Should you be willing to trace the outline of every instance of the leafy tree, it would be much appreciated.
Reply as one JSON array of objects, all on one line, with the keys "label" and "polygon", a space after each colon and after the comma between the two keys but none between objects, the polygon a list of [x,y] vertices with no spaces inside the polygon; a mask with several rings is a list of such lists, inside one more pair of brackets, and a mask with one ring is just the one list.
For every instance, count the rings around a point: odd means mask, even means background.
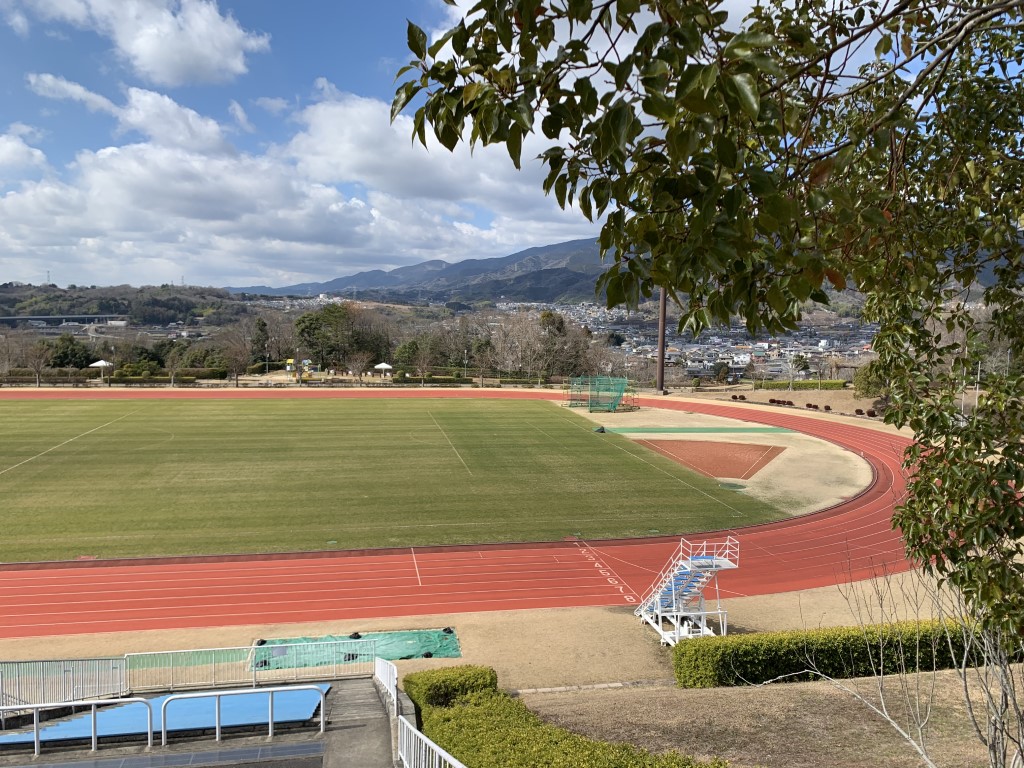
[{"label": "leafy tree", "polygon": [[69,333],[65,333],[53,341],[50,364],[56,368],[85,368],[98,359],[86,345]]},{"label": "leafy tree", "polygon": [[[464,138],[475,144],[504,144],[517,167],[527,138],[541,146],[545,191],[602,223],[599,244],[610,265],[598,282],[610,305],[635,305],[661,287],[680,308],[680,326],[697,330],[739,314],[752,332],[793,329],[807,300],[826,303],[828,288],[856,287],[865,297],[863,317],[881,327],[874,341],[878,374],[891,389],[887,421],[913,429],[916,441],[904,456],[909,495],[894,517],[912,558],[962,594],[973,617],[992,638],[1024,638],[1024,378],[1008,364],[984,371],[988,390],[967,420],[960,415],[960,396],[990,347],[1006,348],[1006,361],[1024,356],[1024,140],[1024,0],[969,0],[958,3],[763,0],[742,21],[729,18],[721,2],[688,3],[677,0],[480,0],[466,17],[432,43],[412,24],[407,39],[414,56],[393,102],[393,116],[413,104],[412,135],[427,144],[427,130],[449,150]],[[1004,765],[1012,743],[997,734],[988,740],[992,765]],[[985,323],[972,313],[973,303],[991,311]],[[982,276],[986,287],[967,294]]]},{"label": "leafy tree", "polygon": [[267,321],[261,317],[257,317],[253,322],[251,338],[252,356],[253,354],[252,362],[260,362],[269,360],[270,335]]},{"label": "leafy tree", "polygon": [[[744,20],[730,19],[720,2],[684,3],[671,0],[480,0],[467,17],[434,41],[410,23],[407,40],[414,57],[397,89],[392,115],[413,104],[412,135],[427,144],[427,131],[449,150],[464,138],[474,144],[503,144],[518,167],[527,135],[541,147],[545,190],[603,224],[598,242],[611,265],[599,281],[609,303],[634,305],[663,287],[680,307],[680,325],[696,330],[739,314],[751,331],[795,328],[804,301],[827,302],[826,289],[854,286],[865,294],[865,317],[882,325],[876,343],[880,365],[892,387],[891,423],[913,427],[918,439],[906,462],[912,474],[910,495],[899,516],[909,553],[937,573],[960,583],[981,613],[1024,632],[1024,501],[1016,491],[1024,482],[1017,447],[1024,436],[1024,408],[1016,408],[1023,381],[1012,376],[995,380],[972,420],[975,427],[949,442],[957,398],[974,353],[935,340],[938,326],[981,332],[966,309],[963,291],[984,270],[993,279],[979,299],[995,310],[989,331],[1006,342],[1014,360],[1024,352],[1021,236],[1024,112],[1024,1],[942,4],[766,0]],[[950,447],[964,460],[947,462]]]},{"label": "leafy tree", "polygon": [[877,360],[872,360],[856,369],[853,378],[853,383],[856,396],[866,398],[876,398],[884,396],[888,389],[886,382],[882,376],[881,366]]}]

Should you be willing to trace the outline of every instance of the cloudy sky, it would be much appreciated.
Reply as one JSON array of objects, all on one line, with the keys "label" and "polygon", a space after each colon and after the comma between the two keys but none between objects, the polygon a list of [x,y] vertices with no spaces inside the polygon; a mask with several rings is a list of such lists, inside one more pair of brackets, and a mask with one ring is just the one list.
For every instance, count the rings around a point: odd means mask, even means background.
[{"label": "cloudy sky", "polygon": [[439,258],[446,260],[506,255],[528,247],[596,235],[596,228],[577,214],[563,212],[539,189],[543,173],[538,163],[516,173],[503,149],[445,151],[411,144],[408,118],[388,123],[395,71],[407,61],[406,18],[432,31],[446,27],[447,10],[440,0],[297,0],[0,0],[0,281],[94,285],[179,283],[225,286],[286,285]]}]

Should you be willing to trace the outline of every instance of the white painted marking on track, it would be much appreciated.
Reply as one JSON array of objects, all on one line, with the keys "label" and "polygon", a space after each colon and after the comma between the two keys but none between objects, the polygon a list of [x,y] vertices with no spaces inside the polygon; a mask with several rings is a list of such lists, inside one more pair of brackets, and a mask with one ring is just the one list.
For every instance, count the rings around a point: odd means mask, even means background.
[{"label": "white painted marking on track", "polygon": [[111,425],[128,417],[140,411],[142,409],[137,409],[115,419],[66,440],[12,466],[0,470],[0,475],[4,474],[62,447],[78,439]]},{"label": "white painted marking on track", "polygon": [[422,587],[423,584],[414,548],[410,548],[411,555],[417,578],[418,586]]}]

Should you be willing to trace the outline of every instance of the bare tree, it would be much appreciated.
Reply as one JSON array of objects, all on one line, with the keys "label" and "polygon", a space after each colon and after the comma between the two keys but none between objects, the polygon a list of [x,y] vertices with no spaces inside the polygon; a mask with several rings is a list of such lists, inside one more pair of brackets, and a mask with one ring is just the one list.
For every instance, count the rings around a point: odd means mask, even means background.
[{"label": "bare tree", "polygon": [[18,354],[22,363],[34,373],[36,387],[41,386],[42,373],[49,365],[52,355],[52,346],[44,339],[27,335],[20,338]]},{"label": "bare tree", "polygon": [[216,338],[217,345],[229,374],[233,376],[236,388],[239,384],[239,377],[251,363],[252,355],[252,349],[250,327],[244,323],[238,323],[220,331]]},{"label": "bare tree", "polygon": [[164,360],[164,366],[168,373],[170,378],[170,386],[174,387],[176,383],[177,372],[182,368],[187,349],[187,345],[183,343],[175,343],[166,354]]},{"label": "bare tree", "polygon": [[371,361],[375,358],[371,351],[354,351],[349,353],[346,359],[345,364],[351,373],[355,375],[359,384],[362,385],[362,376]]}]

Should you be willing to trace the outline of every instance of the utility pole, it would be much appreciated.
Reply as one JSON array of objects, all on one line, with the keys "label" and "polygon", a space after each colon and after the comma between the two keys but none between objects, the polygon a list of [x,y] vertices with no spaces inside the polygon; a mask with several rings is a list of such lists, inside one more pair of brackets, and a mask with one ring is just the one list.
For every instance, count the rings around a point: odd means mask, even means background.
[{"label": "utility pole", "polygon": [[658,394],[666,394],[664,381],[665,375],[666,328],[667,306],[667,295],[665,287],[661,287],[659,297],[659,319],[657,349],[656,380],[656,390]]}]

